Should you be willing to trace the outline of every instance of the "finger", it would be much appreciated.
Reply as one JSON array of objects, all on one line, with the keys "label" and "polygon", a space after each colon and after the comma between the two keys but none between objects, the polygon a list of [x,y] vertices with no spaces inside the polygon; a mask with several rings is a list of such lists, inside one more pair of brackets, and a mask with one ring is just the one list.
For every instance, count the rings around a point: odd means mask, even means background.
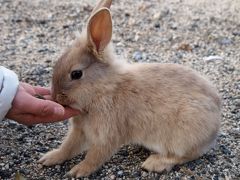
[{"label": "finger", "polygon": [[[25,98],[25,108],[27,113],[34,114],[37,116],[45,116],[49,115],[54,114],[64,115],[65,109],[64,111],[64,107],[57,103],[49,100],[44,100],[34,97],[30,95],[26,95]],[[30,102],[32,103],[29,103]]]},{"label": "finger", "polygon": [[63,117],[65,119],[67,119],[71,117],[76,116],[82,113],[78,110],[74,109],[73,109],[69,107],[65,107],[65,109]]},{"label": "finger", "polygon": [[36,94],[47,95],[51,94],[51,89],[49,87],[33,86],[27,83],[21,82],[21,85],[25,90],[26,91],[31,94],[33,95]]},{"label": "finger", "polygon": [[[20,123],[27,125],[31,125],[43,123],[51,123],[63,121],[69,119],[71,117],[73,117],[73,113],[68,113],[64,114],[63,116],[59,115],[51,114],[53,115],[42,116],[38,116],[31,114],[25,114],[18,117],[20,118],[18,118]],[[76,113],[74,113],[74,114],[78,114]]]},{"label": "finger", "polygon": [[51,93],[51,89],[48,87],[47,87],[33,86],[34,89],[37,94],[46,95],[50,95]]},{"label": "finger", "polygon": [[42,119],[41,123],[52,123],[62,121],[70,118],[74,116],[76,116],[80,114],[80,111],[70,108],[66,107],[68,108],[65,108],[64,114],[62,115],[55,114],[47,116],[46,116],[43,118]]},{"label": "finger", "polygon": [[62,121],[70,118],[71,117],[76,116],[80,114],[80,111],[70,108],[65,108],[65,113],[63,115],[55,114],[48,115],[44,116],[37,116],[34,114],[19,114],[18,117],[15,117],[15,120],[20,123],[22,124],[29,125],[27,126],[41,123],[52,123]]},{"label": "finger", "polygon": [[36,94],[34,89],[33,89],[32,85],[31,85],[27,83],[21,82],[19,86],[19,88],[23,88],[26,92],[29,92],[27,93],[34,95],[32,94]]},{"label": "finger", "polygon": [[53,100],[52,96],[50,95],[44,95],[44,97],[43,95],[44,99],[49,100]]},{"label": "finger", "polygon": [[18,117],[15,117],[14,120],[21,124],[23,124],[28,126],[37,124],[41,123],[42,120],[43,122],[43,117],[39,117],[41,118],[34,116],[36,115],[30,114],[19,114]]},{"label": "finger", "polygon": [[66,120],[67,118],[66,119],[62,118],[61,117],[63,116],[57,117],[59,116],[48,115],[50,116],[37,116],[33,114],[20,114],[16,119],[15,117],[15,121],[19,122],[20,123],[28,126],[37,124],[46,123],[50,123]]}]

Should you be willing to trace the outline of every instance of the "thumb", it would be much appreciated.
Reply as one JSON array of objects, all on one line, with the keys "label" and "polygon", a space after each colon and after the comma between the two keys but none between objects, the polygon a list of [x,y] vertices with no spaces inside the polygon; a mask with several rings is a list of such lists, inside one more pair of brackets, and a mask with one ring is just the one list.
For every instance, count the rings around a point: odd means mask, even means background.
[{"label": "thumb", "polygon": [[27,101],[32,103],[31,104],[27,103],[26,107],[25,107],[29,113],[34,114],[40,116],[42,116],[53,115],[53,114],[61,116],[64,115],[65,111],[63,106],[53,101],[49,100],[45,100],[36,98],[32,96],[28,96],[24,99]]},{"label": "thumb", "polygon": [[39,102],[39,115],[44,116],[50,115],[54,114],[60,116],[64,115],[65,112],[64,107],[57,103],[50,100],[41,100],[41,102]]}]

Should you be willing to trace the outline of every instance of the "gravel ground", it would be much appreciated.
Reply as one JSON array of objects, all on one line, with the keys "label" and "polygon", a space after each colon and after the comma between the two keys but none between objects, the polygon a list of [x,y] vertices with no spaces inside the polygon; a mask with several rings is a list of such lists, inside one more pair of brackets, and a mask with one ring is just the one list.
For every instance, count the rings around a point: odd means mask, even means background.
[{"label": "gravel ground", "polygon": [[[240,121],[240,4],[239,0],[223,0],[219,1],[195,0],[145,0],[133,1],[123,0],[113,2],[112,11],[114,23],[114,33],[113,40],[117,54],[132,62],[167,62],[184,64],[193,68],[205,75],[216,85],[223,99],[222,124],[216,147],[199,159],[174,168],[171,172],[162,174],[145,172],[139,167],[146,157],[151,153],[140,146],[125,146],[115,155],[97,172],[86,179],[215,179],[240,179],[240,173]],[[20,80],[33,84],[48,86],[51,78],[52,68],[54,63],[66,47],[74,40],[76,31],[81,29],[85,24],[95,0],[77,0],[50,0],[0,0],[0,60],[1,64],[15,71],[19,76]],[[18,170],[26,179],[64,179],[64,174],[75,164],[83,159],[83,155],[59,165],[48,168],[43,167],[36,162],[42,154],[59,145],[67,131],[67,121],[59,123],[27,127],[5,119],[0,125],[0,179],[14,179],[15,174]]]}]

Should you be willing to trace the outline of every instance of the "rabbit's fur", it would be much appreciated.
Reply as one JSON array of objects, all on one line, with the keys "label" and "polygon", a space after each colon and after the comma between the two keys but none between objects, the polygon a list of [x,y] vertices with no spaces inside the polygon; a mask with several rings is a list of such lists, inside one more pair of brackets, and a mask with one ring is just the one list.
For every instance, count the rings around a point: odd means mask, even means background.
[{"label": "rabbit's fur", "polygon": [[[117,151],[121,145],[132,143],[144,146],[154,152],[141,166],[147,170],[160,172],[164,170],[170,170],[174,165],[183,163],[197,158],[207,151],[215,141],[220,124],[220,99],[214,87],[209,82],[194,71],[181,65],[173,64],[129,64],[116,58],[110,42],[112,33],[112,23],[109,10],[111,2],[110,0],[100,2],[93,12],[87,27],[78,40],[57,62],[53,74],[53,98],[60,103],[78,109],[83,113],[72,119],[68,134],[60,147],[44,155],[39,161],[44,165],[50,165],[59,164],[77,155],[83,151],[87,151],[85,159],[70,170],[70,175],[77,177],[87,176],[96,170]],[[73,70],[82,70],[83,74],[81,78],[76,80],[71,80],[70,75]]]}]

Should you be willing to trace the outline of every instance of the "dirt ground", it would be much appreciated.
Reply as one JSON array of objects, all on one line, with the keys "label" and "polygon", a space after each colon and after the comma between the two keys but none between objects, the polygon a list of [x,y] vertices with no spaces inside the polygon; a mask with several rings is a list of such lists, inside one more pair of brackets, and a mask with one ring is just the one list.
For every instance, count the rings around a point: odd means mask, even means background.
[{"label": "dirt ground", "polygon": [[[124,58],[131,62],[143,62],[176,63],[191,67],[207,77],[214,83],[222,97],[223,105],[221,130],[218,137],[216,147],[197,160],[179,166],[175,166],[172,171],[161,173],[149,173],[141,169],[141,164],[151,152],[137,145],[124,146],[97,172],[85,179],[203,179],[224,180],[239,179],[240,159],[240,47],[240,0],[223,0],[219,1],[205,0],[145,0],[133,1],[123,0],[121,1],[114,1],[111,10],[114,24],[113,31],[113,43],[120,58]],[[96,1],[92,0],[58,0],[0,0],[0,64],[13,70],[18,74],[20,80],[36,85],[49,86],[52,74],[52,68],[57,59],[75,38],[75,34],[83,28]],[[72,167],[83,159],[84,154],[62,164],[48,168],[44,167],[37,163],[42,154],[58,146],[67,131],[67,121],[51,124],[27,127],[6,119],[0,123],[0,179],[14,179],[17,170],[27,179],[57,179],[68,179],[63,177]]]}]

